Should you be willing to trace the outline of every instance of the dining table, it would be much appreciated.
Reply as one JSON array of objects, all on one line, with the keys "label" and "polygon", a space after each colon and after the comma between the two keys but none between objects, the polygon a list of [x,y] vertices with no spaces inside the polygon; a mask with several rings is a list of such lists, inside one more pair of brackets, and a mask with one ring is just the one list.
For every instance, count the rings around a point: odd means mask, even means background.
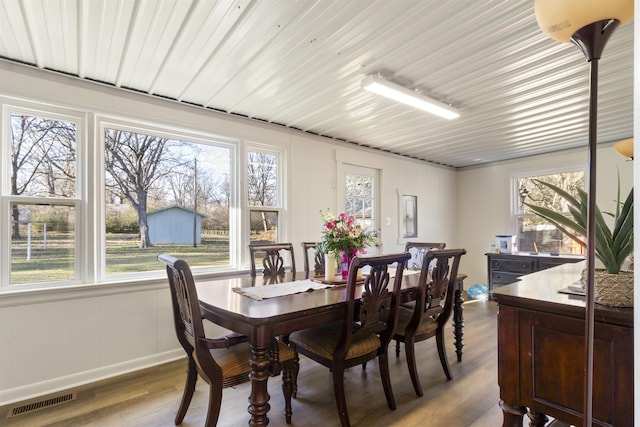
[{"label": "dining table", "polygon": [[[285,273],[274,282],[273,278],[245,275],[196,280],[196,286],[203,318],[227,329],[247,336],[251,351],[249,363],[251,368],[250,379],[251,387],[248,410],[250,415],[249,426],[267,426],[269,422],[268,413],[270,408],[267,387],[270,363],[269,347],[275,337],[286,336],[295,331],[313,327],[341,319],[347,299],[345,283],[338,281],[324,282],[324,277],[307,279],[303,273]],[[457,359],[459,363],[462,359],[464,318],[462,294],[464,275],[458,275],[453,298],[453,326]],[[420,271],[405,271],[402,283],[401,302],[408,302],[415,299]],[[251,291],[264,286],[271,287],[260,291],[276,291],[275,287],[298,287],[297,293],[265,297],[251,295]]]}]

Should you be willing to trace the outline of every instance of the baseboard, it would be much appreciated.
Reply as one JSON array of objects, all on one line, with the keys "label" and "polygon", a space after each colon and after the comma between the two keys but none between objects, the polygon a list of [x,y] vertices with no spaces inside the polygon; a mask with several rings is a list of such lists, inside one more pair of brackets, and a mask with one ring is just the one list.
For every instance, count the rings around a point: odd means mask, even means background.
[{"label": "baseboard", "polygon": [[128,361],[118,364],[108,366],[97,369],[76,373],[68,376],[60,377],[44,381],[10,389],[0,390],[0,406],[8,405],[80,386],[147,368],[179,359],[185,357],[184,351],[181,347],[167,352],[156,354],[146,357]]}]

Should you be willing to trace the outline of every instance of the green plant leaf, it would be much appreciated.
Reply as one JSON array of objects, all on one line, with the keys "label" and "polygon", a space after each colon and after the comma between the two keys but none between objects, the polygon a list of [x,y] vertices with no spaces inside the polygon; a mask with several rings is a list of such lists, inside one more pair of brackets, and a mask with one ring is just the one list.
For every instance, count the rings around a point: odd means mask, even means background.
[{"label": "green plant leaf", "polygon": [[525,202],[524,205],[530,208],[535,213],[555,226],[565,234],[581,246],[586,246],[586,242],[580,237],[585,235],[587,230],[581,231],[583,228],[566,216],[547,208],[530,204]]},{"label": "green plant leaf", "polygon": [[[631,226],[633,226],[633,210],[634,200],[633,187],[627,197],[620,210],[618,210],[615,220],[614,229],[613,234],[615,235],[619,233],[624,224],[631,220]],[[617,206],[620,206],[619,200],[618,198]]]},{"label": "green plant leaf", "polygon": [[580,202],[572,195],[561,188],[553,184],[539,180],[533,180],[551,189],[564,199],[571,205],[576,206],[580,206]]},{"label": "green plant leaf", "polygon": [[[617,274],[620,270],[625,260],[633,251],[633,209],[634,201],[632,188],[624,203],[620,203],[620,181],[618,175],[618,188],[616,202],[616,210],[615,214],[607,212],[603,214],[597,205],[595,209],[595,254],[605,267],[608,273]],[[588,194],[584,189],[579,189],[577,198],[557,186],[539,180],[535,180],[540,184],[549,188],[567,201],[570,217],[547,208],[527,203],[523,204],[528,207],[536,214],[554,225],[562,232],[582,246],[586,247],[587,222],[588,210]],[[612,230],[607,223],[604,215],[612,216],[614,222]]]}]

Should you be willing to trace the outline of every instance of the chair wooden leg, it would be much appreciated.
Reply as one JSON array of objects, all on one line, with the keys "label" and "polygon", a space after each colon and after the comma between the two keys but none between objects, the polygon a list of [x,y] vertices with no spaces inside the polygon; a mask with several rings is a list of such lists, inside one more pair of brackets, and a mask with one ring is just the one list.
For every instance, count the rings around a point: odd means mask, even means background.
[{"label": "chair wooden leg", "polygon": [[342,427],[350,427],[350,423],[349,419],[344,386],[344,368],[340,367],[332,370],[334,390],[335,397],[338,413]]},{"label": "chair wooden leg", "polygon": [[415,354],[415,344],[413,340],[405,339],[405,350],[408,368],[413,386],[417,396],[421,397],[423,396],[423,392],[419,378],[416,361]]},{"label": "chair wooden leg", "polygon": [[297,398],[297,383],[299,371],[299,353],[295,350],[295,346],[294,344],[290,344],[294,351],[294,360],[292,384],[292,396],[293,398]]},{"label": "chair wooden leg", "polygon": [[293,391],[293,373],[295,369],[295,361],[289,361],[284,364],[282,375],[282,387],[285,403],[285,419],[287,424],[291,424],[292,410],[291,402]]},{"label": "chair wooden leg", "polygon": [[436,331],[436,339],[438,352],[441,364],[445,374],[448,380],[453,379],[450,369],[447,356],[446,351],[444,340],[444,332],[442,327]]},{"label": "chair wooden leg", "polygon": [[205,427],[216,427],[219,416],[221,406],[222,396],[222,388],[218,385],[215,386],[210,384],[209,389],[209,403],[207,413],[207,417],[205,423]]},{"label": "chair wooden leg", "polygon": [[389,368],[388,363],[388,355],[386,347],[378,356],[380,372],[384,390],[388,405],[391,410],[396,410],[396,405],[392,390]]},{"label": "chair wooden leg", "polygon": [[185,416],[191,402],[195,388],[198,377],[198,374],[195,362],[191,357],[188,357],[187,376],[184,389],[182,399],[178,411],[175,418],[175,424],[177,425],[181,424]]},{"label": "chair wooden leg", "polygon": [[396,339],[395,342],[395,349],[396,357],[398,358],[400,355],[400,341]]}]

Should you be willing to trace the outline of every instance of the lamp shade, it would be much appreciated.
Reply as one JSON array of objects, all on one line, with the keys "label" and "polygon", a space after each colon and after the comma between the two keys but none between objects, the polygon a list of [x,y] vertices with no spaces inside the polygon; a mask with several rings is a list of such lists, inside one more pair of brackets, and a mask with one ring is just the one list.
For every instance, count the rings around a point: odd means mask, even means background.
[{"label": "lamp shade", "polygon": [[634,139],[632,138],[619,141],[613,144],[613,148],[621,155],[626,158],[633,159],[634,155]]},{"label": "lamp shade", "polygon": [[634,17],[634,0],[535,0],[535,13],[539,27],[550,37],[561,42],[569,43],[573,33],[587,25],[596,22],[609,19],[617,19],[622,26]]}]

